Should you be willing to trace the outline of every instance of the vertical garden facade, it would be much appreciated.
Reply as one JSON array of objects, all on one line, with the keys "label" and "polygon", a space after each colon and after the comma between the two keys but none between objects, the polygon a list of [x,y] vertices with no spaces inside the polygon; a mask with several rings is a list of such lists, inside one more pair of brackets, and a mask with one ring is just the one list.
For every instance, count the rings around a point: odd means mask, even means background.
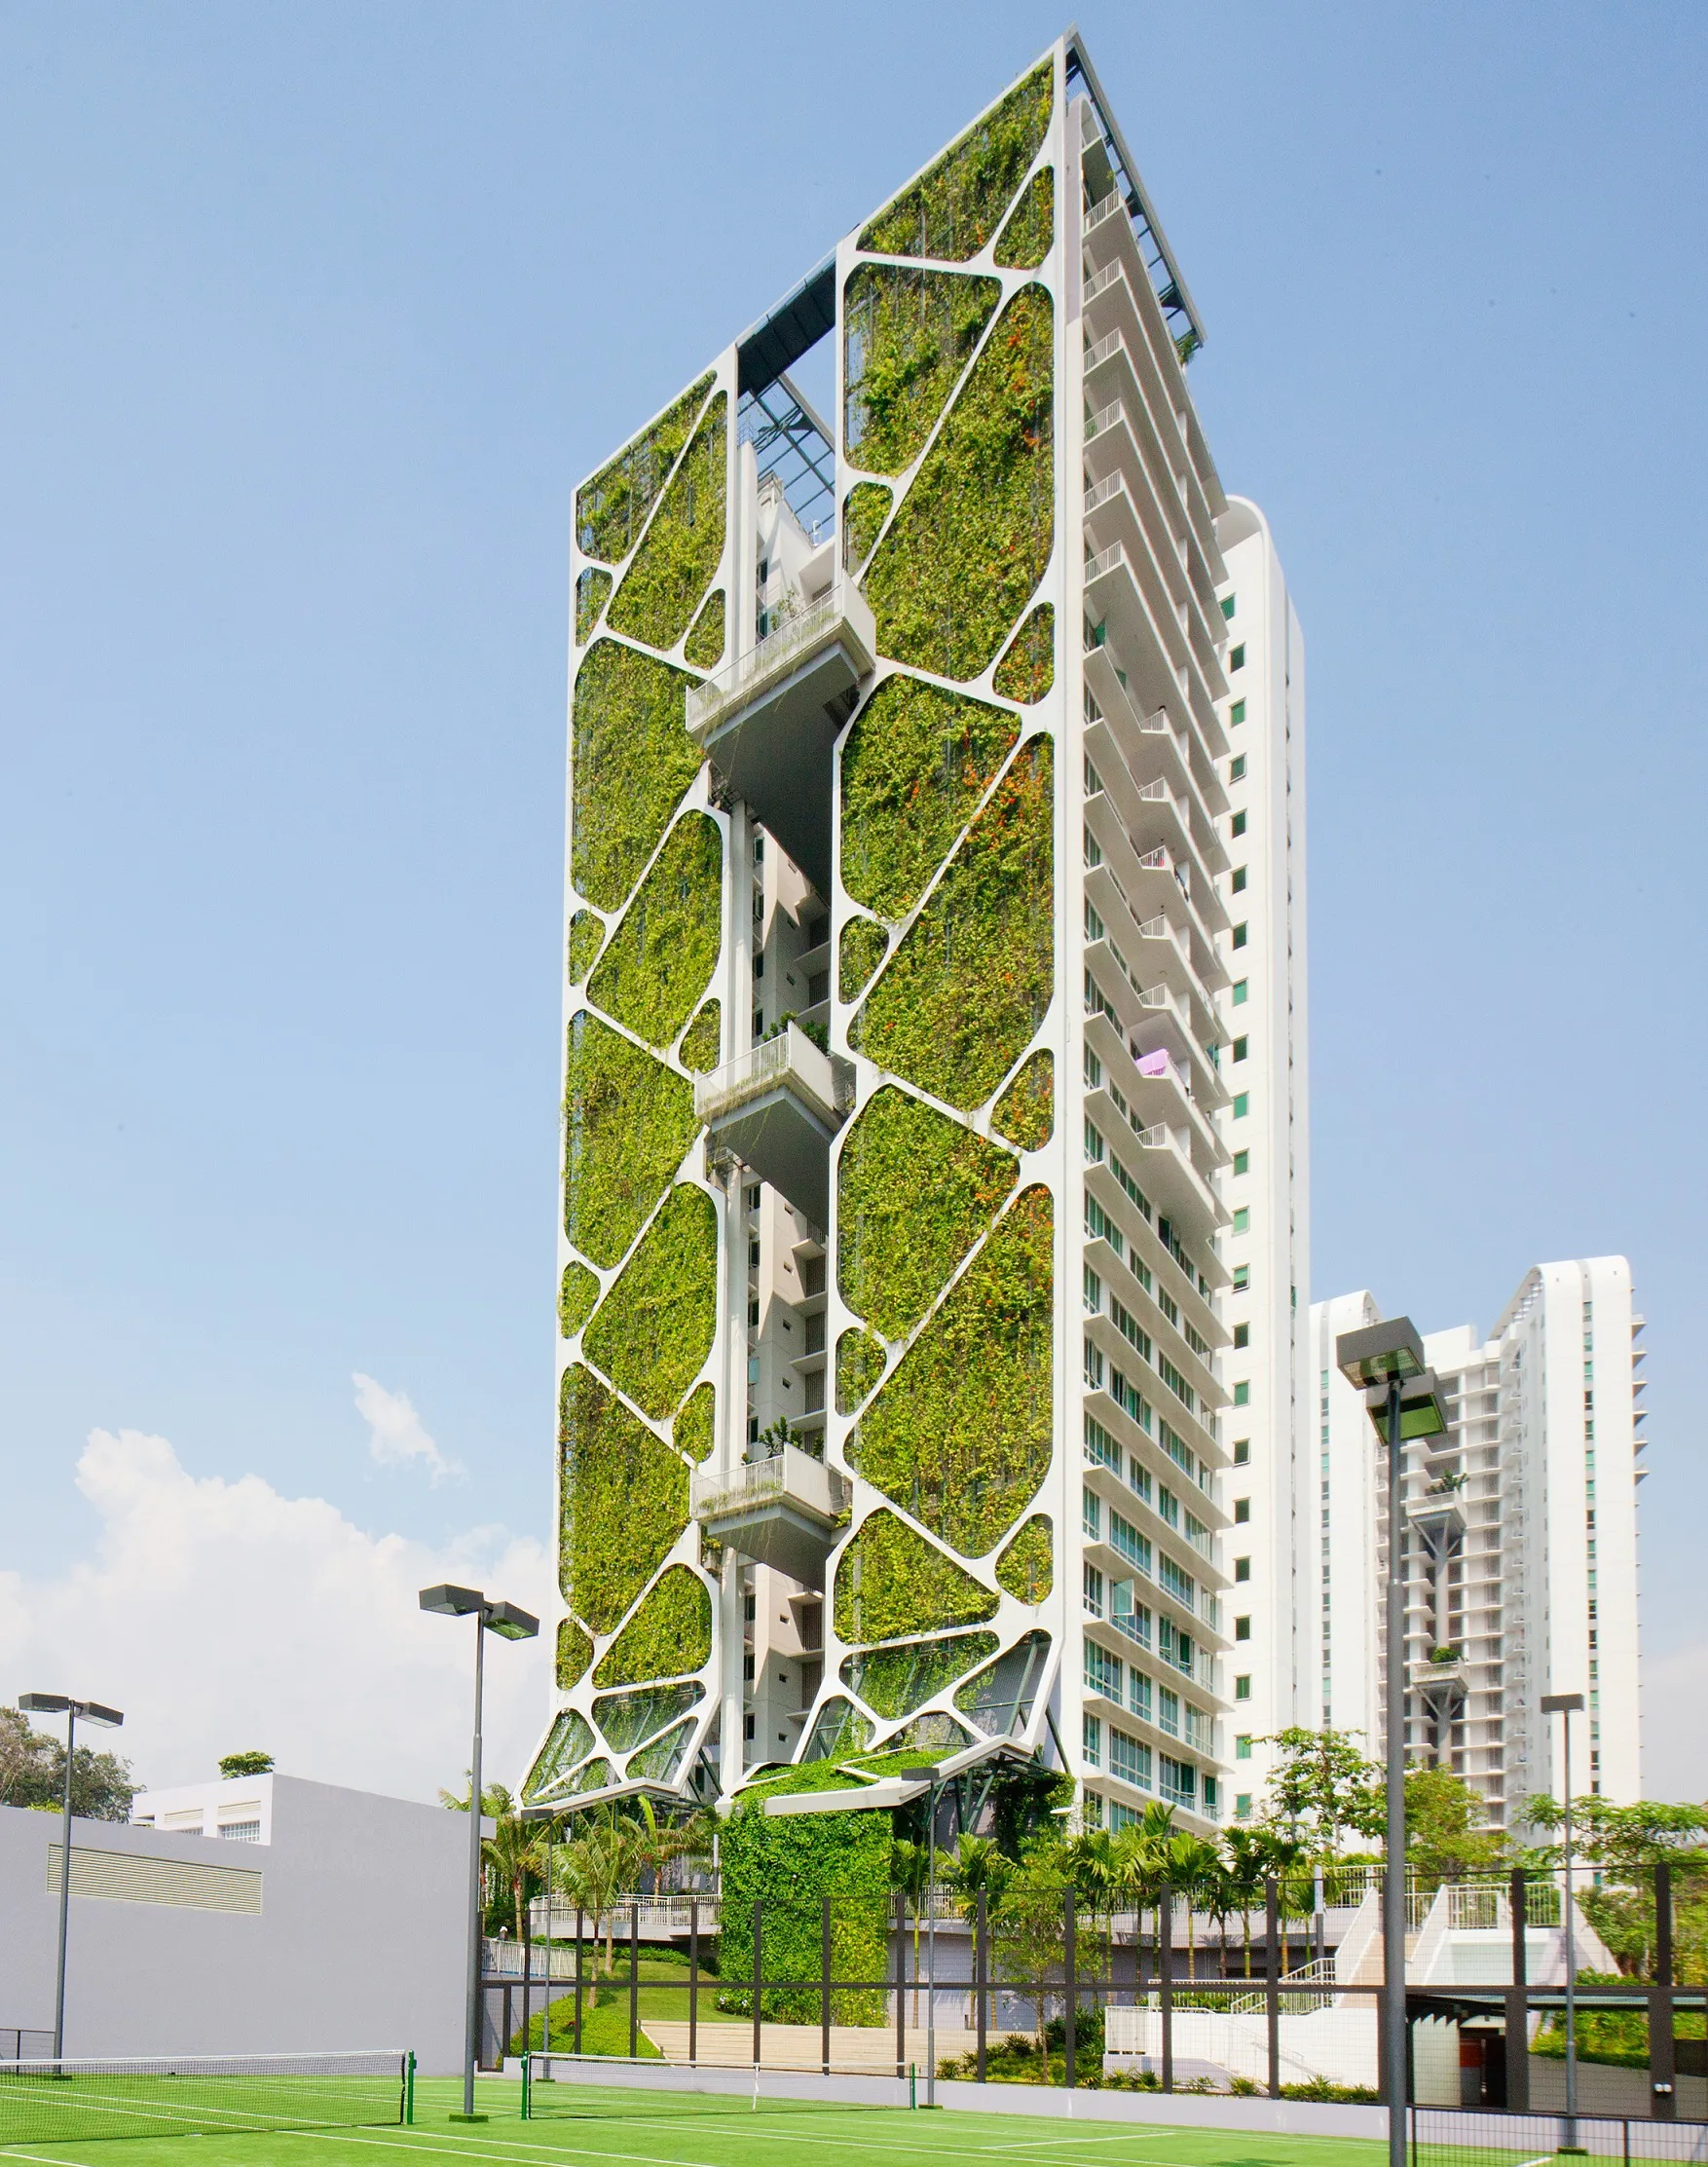
[{"label": "vertical garden facade", "polygon": [[[1064,39],[576,493],[555,1487],[561,1595],[554,1713],[526,1785],[537,1802],[633,1792],[728,1798],[784,1763],[845,1786],[894,1753],[952,1771],[1001,1759],[1066,1771],[1089,1819],[1116,1823],[1160,1797],[1198,1821],[1222,1812],[1223,1526],[1222,991],[1230,984],[1221,492],[1184,380],[1200,333],[1190,301],[1082,47]],[[801,387],[817,347],[824,411]]]}]

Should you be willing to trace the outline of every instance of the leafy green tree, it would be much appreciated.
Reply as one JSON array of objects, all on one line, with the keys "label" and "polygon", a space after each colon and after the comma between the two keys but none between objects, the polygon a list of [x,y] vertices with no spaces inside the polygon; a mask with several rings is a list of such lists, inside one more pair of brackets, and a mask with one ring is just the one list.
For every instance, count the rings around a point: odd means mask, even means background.
[{"label": "leafy green tree", "polygon": [[1312,1858],[1334,1859],[1339,1853],[1342,1835],[1347,1831],[1379,1838],[1386,1823],[1382,1768],[1355,1743],[1357,1733],[1291,1727],[1270,1736],[1266,1741],[1279,1748],[1279,1758],[1270,1775],[1265,1796],[1265,1819],[1288,1840],[1303,1845]]},{"label": "leafy green tree", "polygon": [[1430,1886],[1475,1874],[1499,1871],[1509,1859],[1509,1846],[1504,1832],[1486,1827],[1482,1798],[1455,1772],[1445,1767],[1413,1765],[1405,1771],[1406,1862],[1424,1885]]},{"label": "leafy green tree", "polygon": [[994,1838],[962,1833],[953,1851],[944,1860],[943,1875],[962,1915],[971,1919],[976,1913],[978,1896],[982,1891],[986,1897],[987,1914],[996,1907],[1016,1863],[1004,1855]]},{"label": "leafy green tree", "polygon": [[[1673,1867],[1673,1950],[1675,1976],[1680,1983],[1699,1984],[1708,1979],[1708,1851],[1699,1841],[1708,1827],[1708,1807],[1651,1801],[1622,1806],[1594,1795],[1573,1800],[1574,1855],[1596,1873],[1596,1884],[1579,1889],[1578,1906],[1627,1977],[1652,1977],[1657,1930],[1652,1867],[1665,1860]],[[1563,1809],[1554,1799],[1542,1793],[1528,1801],[1524,1818],[1546,1835],[1563,1830]],[[1563,1856],[1563,1842],[1540,1849],[1535,1863],[1552,1868]]]},{"label": "leafy green tree", "polygon": [[996,1911],[992,1949],[995,1975],[1001,1981],[1023,1991],[1034,2003],[1036,2045],[1046,2084],[1050,2078],[1047,2037],[1049,1989],[1063,1977],[1065,1962],[1065,1900],[1070,1884],[1059,1842],[1043,1837],[1029,1847],[1006,1883]]},{"label": "leafy green tree", "polygon": [[[0,1803],[22,1808],[60,1808],[66,1779],[64,1743],[33,1730],[18,1708],[0,1706]],[[129,1821],[131,1804],[140,1786],[131,1779],[130,1763],[111,1753],[98,1753],[80,1745],[74,1755],[71,1783],[72,1812],[81,1817],[119,1822]]]},{"label": "leafy green tree", "polygon": [[246,1750],[221,1757],[218,1764],[221,1777],[228,1780],[244,1777],[258,1776],[274,1773],[276,1765],[274,1756],[262,1750]]}]

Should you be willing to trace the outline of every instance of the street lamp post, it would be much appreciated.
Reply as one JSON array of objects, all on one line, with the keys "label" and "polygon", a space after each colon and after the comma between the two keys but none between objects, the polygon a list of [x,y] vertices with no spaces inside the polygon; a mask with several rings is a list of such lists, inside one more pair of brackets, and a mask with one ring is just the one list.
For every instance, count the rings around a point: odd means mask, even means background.
[{"label": "street lamp post", "polygon": [[421,1590],[419,1598],[422,1610],[453,1617],[473,1616],[477,1622],[475,1641],[474,1702],[471,1766],[467,1970],[463,2111],[450,2118],[462,2121],[486,2120],[474,2111],[474,2080],[479,2042],[482,1936],[481,1901],[482,1825],[482,1716],[485,1632],[489,1630],[508,1640],[522,1640],[537,1636],[539,1623],[534,1616],[505,1601],[489,1601],[482,1592],[446,1584]]},{"label": "street lamp post", "polygon": [[53,2056],[56,2064],[62,2059],[71,1860],[72,1785],[76,1722],[80,1715],[88,1726],[108,1729],[123,1725],[123,1713],[104,1705],[60,1695],[29,1693],[19,1697],[19,1710],[32,1714],[65,1713],[66,1719],[66,1752],[63,1788],[58,1935]]},{"label": "street lamp post", "polygon": [[1565,2012],[1566,2026],[1565,2099],[1566,2132],[1561,2150],[1578,2151],[1576,2007],[1577,1965],[1574,1925],[1574,1877],[1570,1719],[1573,1712],[1582,1712],[1586,1704],[1582,1693],[1543,1696],[1540,1705],[1544,1716],[1557,1713],[1562,1717],[1564,1815],[1563,1839],[1564,1858],[1563,1919],[1565,1939]]},{"label": "street lamp post", "polygon": [[1384,1963],[1384,2061],[1389,2111],[1389,2167],[1406,2167],[1405,2118],[1407,2017],[1405,1998],[1406,1849],[1405,1772],[1406,1711],[1403,1553],[1403,1446],[1408,1439],[1437,1434],[1448,1428],[1433,1373],[1427,1365],[1421,1339],[1408,1318],[1396,1318],[1337,1337],[1335,1362],[1348,1381],[1362,1392],[1371,1419],[1388,1449],[1388,1572],[1386,1591],[1386,1844],[1383,1889]]}]

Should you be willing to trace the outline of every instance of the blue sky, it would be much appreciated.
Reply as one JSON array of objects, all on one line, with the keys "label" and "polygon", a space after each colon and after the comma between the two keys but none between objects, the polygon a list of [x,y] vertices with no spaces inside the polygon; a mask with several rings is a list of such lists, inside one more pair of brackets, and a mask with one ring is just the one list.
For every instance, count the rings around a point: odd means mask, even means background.
[{"label": "blue sky", "polygon": [[[73,1473],[93,1428],[162,1435],[193,1479],[261,1482],[439,1552],[478,1521],[538,1538],[548,1529],[567,534],[571,485],[1023,66],[1061,24],[1035,5],[729,11],[438,4],[45,8],[0,7],[0,1452],[9,1505],[0,1567],[70,1583],[103,1525]],[[1703,798],[1703,131],[1708,18],[1689,5],[1273,9],[1238,0],[1215,9],[1089,5],[1080,21],[1209,329],[1192,380],[1227,485],[1263,503],[1286,560],[1308,637],[1316,1292],[1365,1286],[1429,1327],[1492,1318],[1532,1260],[1619,1249],[1631,1255],[1653,1354],[1645,1561],[1650,1649],[1674,1686],[1708,1683],[1696,1557],[1708,1496],[1688,1368],[1701,1309],[1703,1003],[1690,807]],[[354,1377],[411,1404],[459,1479],[411,1446],[375,1459]],[[1708,1731],[1674,1781],[1708,1789]]]}]

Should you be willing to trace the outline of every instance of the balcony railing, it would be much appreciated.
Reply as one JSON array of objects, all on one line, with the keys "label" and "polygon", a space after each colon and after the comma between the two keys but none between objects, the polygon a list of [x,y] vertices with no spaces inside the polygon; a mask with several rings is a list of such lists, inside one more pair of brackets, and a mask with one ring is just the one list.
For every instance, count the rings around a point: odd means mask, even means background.
[{"label": "balcony railing", "polygon": [[690,1477],[690,1511],[695,1518],[704,1521],[739,1514],[771,1501],[797,1506],[829,1524],[835,1524],[849,1509],[851,1486],[841,1473],[791,1444],[761,1461],[744,1463],[732,1470],[696,1473]]},{"label": "balcony railing", "polygon": [[850,647],[858,675],[871,671],[875,655],[875,629],[871,608],[853,582],[837,579],[824,599],[798,612],[746,654],[688,692],[686,719],[690,734],[702,738],[744,702],[789,672],[817,649],[837,640]]},{"label": "balcony railing", "polygon": [[798,1026],[791,1022],[780,1031],[721,1067],[695,1079],[695,1118],[708,1125],[749,1102],[786,1084],[803,1093],[834,1125],[852,1103],[852,1082]]}]

